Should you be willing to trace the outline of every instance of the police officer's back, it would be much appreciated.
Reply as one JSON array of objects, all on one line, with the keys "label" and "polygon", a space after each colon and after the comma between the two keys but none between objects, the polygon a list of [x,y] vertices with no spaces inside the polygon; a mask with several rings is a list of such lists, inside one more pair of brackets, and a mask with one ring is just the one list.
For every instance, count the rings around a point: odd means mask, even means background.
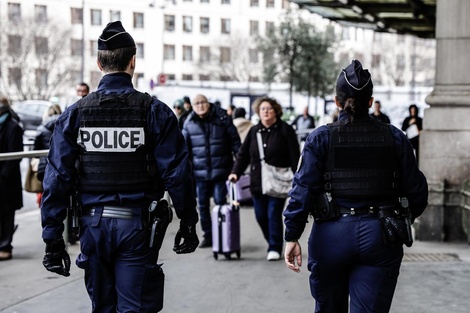
[{"label": "police officer's back", "polygon": [[312,295],[315,299],[316,312],[346,313],[350,307],[350,312],[389,312],[403,255],[403,245],[412,246],[411,222],[421,215],[427,204],[428,192],[426,179],[417,166],[410,143],[404,134],[394,126],[376,121],[367,114],[372,102],[372,79],[368,71],[363,69],[359,61],[355,60],[342,71],[337,79],[335,103],[340,109],[339,121],[319,127],[310,134],[306,141],[299,166],[294,178],[290,201],[285,211],[286,239],[285,261],[288,267],[297,272],[302,264],[301,246],[298,242],[310,213],[315,220],[310,234],[308,250],[308,268],[311,273],[310,286]]},{"label": "police officer's back", "polygon": [[176,119],[170,108],[155,98],[137,91],[133,88],[132,79],[136,63],[136,45],[119,21],[108,24],[98,40],[98,66],[104,73],[96,92],[91,93],[66,109],[58,120],[51,140],[45,176],[42,209],[43,238],[46,243],[46,253],[43,263],[47,270],[69,277],[70,262],[62,236],[69,199],[73,194],[80,216],[80,246],[81,252],[76,261],[77,266],[84,269],[86,286],[95,312],[155,312],[161,309],[163,298],[163,274],[161,266],[157,264],[158,250],[155,237],[164,234],[167,224],[162,229],[158,219],[169,222],[172,213],[162,205],[152,206],[152,201],[161,199],[166,188],[172,198],[176,213],[181,220],[174,247],[176,253],[192,253],[199,243],[194,227],[198,220],[188,151]]}]

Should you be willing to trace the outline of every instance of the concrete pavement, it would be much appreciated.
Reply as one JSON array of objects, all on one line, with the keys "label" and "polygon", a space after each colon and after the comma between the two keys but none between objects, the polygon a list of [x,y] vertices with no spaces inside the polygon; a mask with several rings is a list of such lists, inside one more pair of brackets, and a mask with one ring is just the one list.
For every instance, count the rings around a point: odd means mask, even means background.
[{"label": "concrete pavement", "polygon": [[[314,302],[310,295],[308,283],[308,271],[305,264],[301,272],[297,274],[287,269],[283,262],[266,262],[266,244],[258,227],[251,207],[241,208],[241,235],[242,252],[240,260],[227,260],[221,256],[216,262],[210,249],[198,249],[195,253],[187,255],[177,255],[170,249],[179,223],[176,219],[170,225],[160,254],[166,276],[164,312],[216,313],[295,312],[313,312]],[[42,242],[39,211],[34,202],[34,195],[25,193],[25,208],[17,212],[16,222],[19,226],[14,238],[13,260],[0,262],[0,313],[60,313],[69,312],[80,313],[91,312],[90,304],[83,282],[83,272],[73,264],[70,277],[66,278],[47,272],[41,264],[44,247]],[[415,242],[414,247],[406,249],[405,261],[402,266],[396,293],[391,312],[429,313],[446,312],[458,313],[469,312],[470,298],[467,293],[470,283],[470,246],[466,244]],[[79,246],[69,246],[69,253],[74,261],[79,251]],[[301,239],[305,263],[308,230]]]}]

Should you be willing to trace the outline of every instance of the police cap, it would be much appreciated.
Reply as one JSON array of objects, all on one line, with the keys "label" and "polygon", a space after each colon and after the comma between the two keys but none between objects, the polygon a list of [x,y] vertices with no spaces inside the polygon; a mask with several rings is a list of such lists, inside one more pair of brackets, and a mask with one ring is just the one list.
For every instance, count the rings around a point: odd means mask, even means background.
[{"label": "police cap", "polygon": [[107,24],[102,33],[98,39],[98,50],[112,50],[122,48],[135,46],[135,43],[133,39],[130,34],[126,32],[122,25],[121,21],[114,21],[116,22],[111,22]]},{"label": "police cap", "polygon": [[349,66],[342,70],[337,80],[336,84],[336,88],[344,93],[350,97],[364,96],[368,97],[372,96],[373,85],[369,71],[362,68],[362,64],[357,60],[353,60]]}]

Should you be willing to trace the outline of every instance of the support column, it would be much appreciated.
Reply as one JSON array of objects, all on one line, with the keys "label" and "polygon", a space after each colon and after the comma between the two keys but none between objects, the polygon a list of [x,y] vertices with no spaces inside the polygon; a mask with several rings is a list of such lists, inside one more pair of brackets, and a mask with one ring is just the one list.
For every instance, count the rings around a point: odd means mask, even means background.
[{"label": "support column", "polygon": [[468,55],[470,51],[470,20],[468,16],[470,9],[470,0],[437,0],[436,49],[436,78],[434,90],[425,100],[431,107],[424,112],[424,129],[420,137],[420,167],[426,176],[430,187],[430,203],[424,214],[419,219],[416,235],[419,240],[456,241],[462,241],[467,240],[466,227],[463,227],[463,209],[461,203],[461,191],[463,183],[470,178],[470,59]]}]

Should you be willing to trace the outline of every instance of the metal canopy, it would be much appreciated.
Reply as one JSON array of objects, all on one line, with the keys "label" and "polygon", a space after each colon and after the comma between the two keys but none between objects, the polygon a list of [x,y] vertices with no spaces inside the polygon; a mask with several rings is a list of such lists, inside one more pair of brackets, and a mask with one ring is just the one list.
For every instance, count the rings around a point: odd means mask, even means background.
[{"label": "metal canopy", "polygon": [[391,32],[401,34],[409,34],[423,38],[435,38],[436,10],[436,4],[437,0],[289,0],[299,5],[302,8],[344,25],[367,28],[380,32]]}]

